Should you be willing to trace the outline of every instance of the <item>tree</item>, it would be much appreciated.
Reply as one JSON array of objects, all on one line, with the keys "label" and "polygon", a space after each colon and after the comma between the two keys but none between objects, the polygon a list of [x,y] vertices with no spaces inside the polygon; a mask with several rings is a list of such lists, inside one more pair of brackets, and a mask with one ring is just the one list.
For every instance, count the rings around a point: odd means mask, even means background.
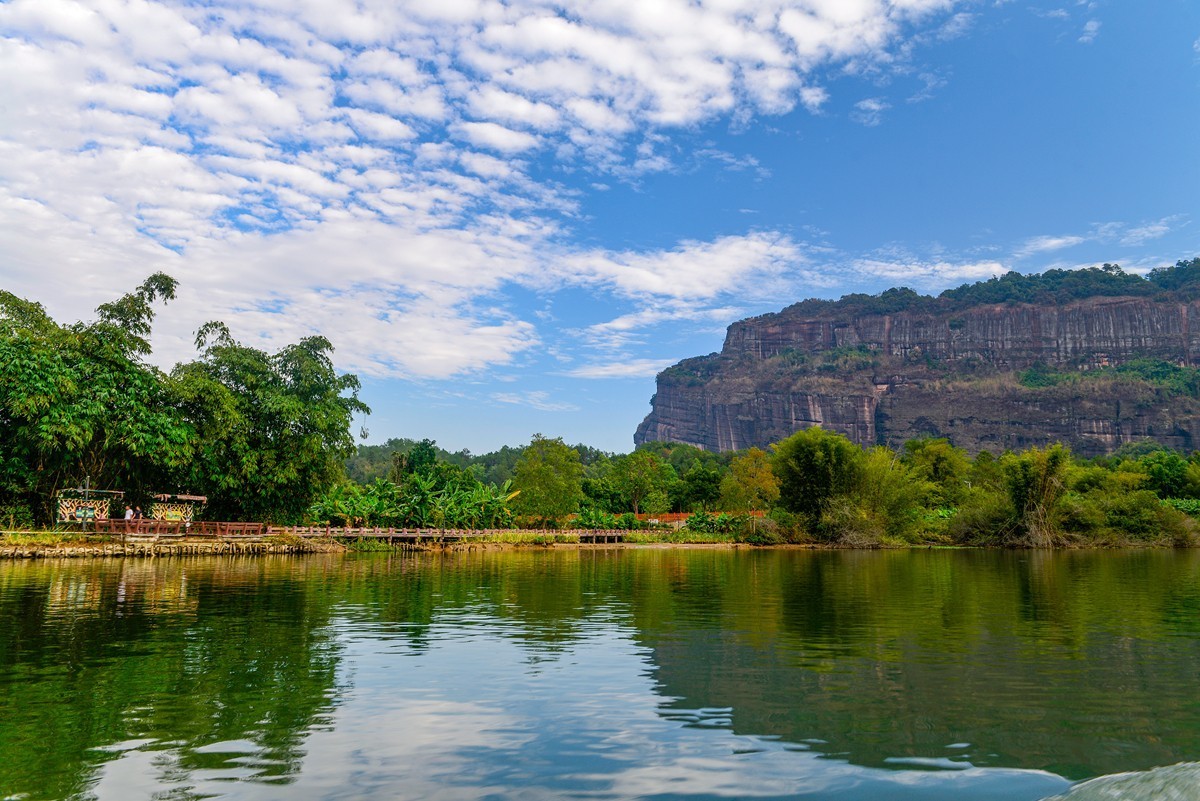
[{"label": "tree", "polygon": [[907,441],[904,445],[903,462],[913,473],[915,477],[931,484],[936,488],[934,501],[942,505],[953,506],[962,498],[966,488],[965,481],[971,467],[971,461],[966,451],[954,447],[944,438],[921,438]]},{"label": "tree", "polygon": [[536,433],[529,444],[523,451],[514,468],[513,487],[521,493],[514,499],[514,510],[519,514],[557,525],[561,520],[578,511],[584,496],[582,486],[583,468],[578,451],[565,444],[561,438],[550,439]]},{"label": "tree", "polygon": [[668,494],[672,484],[678,480],[675,470],[649,451],[637,451],[614,460],[611,479],[635,514],[640,514],[644,505],[647,511],[659,512],[669,508]]},{"label": "tree", "polygon": [[823,511],[820,528],[822,534],[846,544],[862,547],[878,545],[885,536],[894,540],[914,541],[921,532],[922,515],[933,485],[918,476],[898,458],[896,453],[885,447],[879,446],[865,452],[858,483],[849,492],[832,497]]},{"label": "tree", "polygon": [[88,476],[95,488],[121,487],[134,497],[144,496],[174,469],[190,461],[190,430],[160,371],[144,362],[156,301],[173,299],[177,282],[158,272],[132,292],[98,308],[96,322],[59,326],[38,305],[0,291],[0,505],[31,510],[40,523],[49,523],[55,515],[53,503],[57,490],[79,484]]},{"label": "tree", "polygon": [[395,483],[400,484],[404,482],[406,478],[415,474],[426,474],[438,461],[438,451],[435,440],[424,439],[405,448],[399,448],[392,453],[392,467],[389,473],[389,479]]},{"label": "tree", "polygon": [[697,507],[705,511],[720,498],[722,474],[716,465],[705,465],[699,459],[695,459],[682,478],[684,500],[687,506],[693,509]]},{"label": "tree", "polygon": [[779,480],[771,469],[770,459],[766,452],[758,448],[752,448],[732,460],[730,470],[721,483],[720,505],[724,510],[734,511],[766,510],[778,500],[780,493]]},{"label": "tree", "polygon": [[1071,460],[1069,451],[1060,444],[1043,449],[1034,447],[1020,454],[1008,454],[1001,462],[1007,494],[1016,516],[1017,527],[1022,536],[1020,543],[1034,547],[1046,547],[1056,544],[1058,531],[1056,516],[1058,505],[1066,489],[1065,476]]},{"label": "tree", "polygon": [[332,346],[324,337],[309,337],[272,354],[237,343],[222,323],[208,323],[197,333],[197,347],[203,351],[200,360],[177,366],[170,378],[195,430],[195,452],[182,481],[210,497],[207,513],[219,519],[242,519],[298,522],[320,494],[342,477],[344,460],[355,451],[350,429],[353,415],[370,411],[358,398],[359,381],[354,375],[338,375],[331,361]]},{"label": "tree", "polygon": [[1180,455],[1174,451],[1160,450],[1142,457],[1138,462],[1140,468],[1145,471],[1148,478],[1146,486],[1161,498],[1173,498],[1185,496],[1187,490],[1189,463]]},{"label": "tree", "polygon": [[831,497],[847,493],[858,484],[863,468],[864,452],[843,435],[815,426],[802,430],[773,445],[772,469],[779,481],[781,505],[789,511],[803,515],[813,524],[818,521],[825,506]]}]

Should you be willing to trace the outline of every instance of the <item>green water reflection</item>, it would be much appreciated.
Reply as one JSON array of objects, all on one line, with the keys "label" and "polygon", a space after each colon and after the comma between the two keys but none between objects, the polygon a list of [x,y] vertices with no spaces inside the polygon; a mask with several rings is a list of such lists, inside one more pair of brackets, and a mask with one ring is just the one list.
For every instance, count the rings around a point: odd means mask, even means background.
[{"label": "green water reflection", "polygon": [[1066,787],[1059,778],[1003,770],[1044,771],[1073,780],[1200,759],[1200,554],[1193,552],[830,552],[649,549],[93,562],[0,563],[0,797],[347,797],[734,797],[753,776],[759,797],[886,798],[893,777],[973,766],[948,797],[1035,798]]}]

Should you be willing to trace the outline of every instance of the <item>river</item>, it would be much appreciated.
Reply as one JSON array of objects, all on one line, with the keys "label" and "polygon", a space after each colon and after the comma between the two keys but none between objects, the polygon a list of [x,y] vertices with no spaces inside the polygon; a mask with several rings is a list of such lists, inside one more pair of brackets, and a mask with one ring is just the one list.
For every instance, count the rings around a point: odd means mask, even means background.
[{"label": "river", "polygon": [[0,798],[63,799],[539,799],[996,799],[1036,801],[1098,776],[1200,761],[1200,551],[1034,552],[920,550],[885,552],[629,548],[135,560],[15,561],[0,564]]}]

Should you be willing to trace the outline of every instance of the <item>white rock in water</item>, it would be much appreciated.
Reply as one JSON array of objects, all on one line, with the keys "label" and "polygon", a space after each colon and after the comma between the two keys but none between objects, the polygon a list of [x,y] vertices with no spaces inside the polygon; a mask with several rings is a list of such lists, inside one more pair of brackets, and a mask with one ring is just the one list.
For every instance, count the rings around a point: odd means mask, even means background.
[{"label": "white rock in water", "polygon": [[1140,772],[1117,774],[1098,778],[1075,786],[1066,794],[1045,799],[1049,801],[1200,801],[1200,763],[1181,763],[1176,765]]}]

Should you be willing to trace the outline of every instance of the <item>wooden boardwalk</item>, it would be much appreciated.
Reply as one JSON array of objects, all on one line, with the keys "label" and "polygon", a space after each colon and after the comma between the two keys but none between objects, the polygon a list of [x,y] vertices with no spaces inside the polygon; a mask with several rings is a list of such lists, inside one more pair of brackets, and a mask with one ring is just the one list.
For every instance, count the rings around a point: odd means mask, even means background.
[{"label": "wooden boardwalk", "polygon": [[385,540],[390,543],[401,542],[454,542],[468,540],[476,540],[514,534],[543,536],[550,540],[567,541],[578,541],[582,543],[622,543],[627,532],[620,530],[601,530],[579,529],[562,530],[496,529],[473,530],[447,529],[406,529],[375,527],[353,528],[327,527],[272,527],[267,530],[273,535],[284,535],[305,538],[332,538]]},{"label": "wooden boardwalk", "polygon": [[627,532],[620,530],[571,529],[567,530],[522,530],[500,529],[476,530],[442,529],[414,529],[371,527],[270,526],[262,523],[196,521],[191,523],[175,521],[117,519],[96,521],[91,530],[99,534],[119,535],[131,539],[177,540],[181,539],[256,540],[271,536],[286,536],[304,539],[357,539],[382,540],[392,544],[448,543],[483,539],[515,534],[544,536],[548,541],[575,542],[590,544],[623,543]]}]

